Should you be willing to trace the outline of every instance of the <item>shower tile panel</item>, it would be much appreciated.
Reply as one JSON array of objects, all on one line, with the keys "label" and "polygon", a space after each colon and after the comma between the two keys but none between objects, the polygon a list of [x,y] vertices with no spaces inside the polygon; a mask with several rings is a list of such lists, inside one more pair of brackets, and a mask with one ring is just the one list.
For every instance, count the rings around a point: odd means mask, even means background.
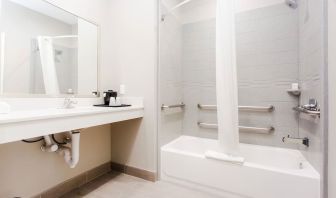
[{"label": "shower tile panel", "polygon": [[274,133],[268,134],[258,134],[240,133],[240,142],[290,148],[298,148],[294,145],[283,144],[282,137],[289,135],[294,136],[298,136],[298,119],[296,114],[291,108],[298,105],[298,98],[288,94],[286,90],[290,88],[292,83],[299,81],[298,22],[298,11],[289,8],[284,3],[271,6],[244,12],[237,14],[236,26],[237,32],[237,67],[238,79],[239,101],[239,105],[253,105],[262,106],[275,105],[275,111],[271,113],[261,113],[239,112],[239,121],[240,125],[246,126],[267,127],[271,126],[275,127]]},{"label": "shower tile panel", "polygon": [[186,105],[184,118],[183,121],[183,133],[187,135],[209,138],[217,138],[217,130],[200,128],[197,124],[198,121],[215,123],[217,122],[216,113],[212,111],[199,111],[196,104],[216,104],[216,37],[215,33],[216,29],[216,23],[215,19],[201,21],[192,23],[184,24],[182,28],[182,58],[183,80],[183,98]]},{"label": "shower tile panel", "polygon": [[[164,23],[161,23],[160,28],[160,70],[159,68],[160,76],[160,103],[169,105],[170,104],[178,104],[183,102],[183,88],[181,60],[182,46],[182,38],[181,25],[178,19],[174,15],[170,15],[170,16],[166,18]],[[183,111],[180,109],[175,109],[173,110],[162,111],[160,121],[160,125],[161,130],[159,134],[160,145],[163,145],[178,137],[182,134],[182,129]],[[166,7],[162,7],[163,11]]]},{"label": "shower tile panel", "polygon": [[[300,58],[300,83],[302,88],[302,92],[300,100],[300,104],[304,104],[308,103],[309,98],[315,98],[319,103],[323,112],[324,105],[323,102],[323,88],[322,83],[323,76],[322,74],[324,62],[324,26],[323,22],[324,12],[324,5],[322,1],[302,0],[299,7],[299,26],[300,40],[299,44]],[[310,148],[301,147],[304,155],[317,170],[321,173],[323,172],[323,124],[323,115],[320,120],[304,115],[299,115],[299,131],[300,137],[309,137],[310,141]]]}]

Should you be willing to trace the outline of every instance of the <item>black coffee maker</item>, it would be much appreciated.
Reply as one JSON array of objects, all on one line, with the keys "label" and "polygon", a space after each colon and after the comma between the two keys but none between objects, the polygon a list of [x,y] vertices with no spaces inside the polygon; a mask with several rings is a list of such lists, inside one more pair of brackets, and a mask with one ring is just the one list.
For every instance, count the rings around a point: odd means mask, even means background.
[{"label": "black coffee maker", "polygon": [[110,101],[111,97],[115,99],[116,99],[118,94],[116,94],[118,93],[112,90],[107,90],[109,91],[104,92],[104,105],[109,105],[110,103]]}]

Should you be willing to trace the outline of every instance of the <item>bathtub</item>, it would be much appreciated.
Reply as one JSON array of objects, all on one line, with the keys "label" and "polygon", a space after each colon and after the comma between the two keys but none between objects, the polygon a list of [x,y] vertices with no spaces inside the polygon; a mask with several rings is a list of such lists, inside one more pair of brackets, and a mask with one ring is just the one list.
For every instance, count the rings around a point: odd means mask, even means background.
[{"label": "bathtub", "polygon": [[203,154],[217,144],[217,140],[185,136],[181,136],[161,148],[161,179],[167,181],[174,182],[214,193],[219,194],[227,198],[320,198],[320,178],[319,174],[309,163],[298,150],[286,149],[273,147],[244,144],[240,144],[240,154],[245,158],[245,162],[241,165],[207,158]]}]

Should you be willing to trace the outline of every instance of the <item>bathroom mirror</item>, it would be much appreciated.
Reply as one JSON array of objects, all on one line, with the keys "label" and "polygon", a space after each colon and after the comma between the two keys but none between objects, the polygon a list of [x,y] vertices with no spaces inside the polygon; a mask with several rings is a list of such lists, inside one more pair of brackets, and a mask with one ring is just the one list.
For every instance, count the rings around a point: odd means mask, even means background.
[{"label": "bathroom mirror", "polygon": [[98,91],[98,25],[68,12],[45,1],[41,0],[1,0],[1,34],[0,39],[1,43],[0,48],[0,95],[5,96],[48,96],[59,97],[69,94],[73,94],[77,96],[87,97]]}]

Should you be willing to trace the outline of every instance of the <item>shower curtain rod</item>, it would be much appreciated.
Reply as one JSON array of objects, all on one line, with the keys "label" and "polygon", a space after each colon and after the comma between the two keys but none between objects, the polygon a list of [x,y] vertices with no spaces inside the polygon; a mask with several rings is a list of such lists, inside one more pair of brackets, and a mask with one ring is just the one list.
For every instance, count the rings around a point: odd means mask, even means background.
[{"label": "shower curtain rod", "polygon": [[186,4],[191,2],[192,1],[194,0],[186,0],[178,4],[170,9],[165,13],[164,12],[161,16],[161,21],[164,21],[166,16],[167,15],[168,15],[176,9]]},{"label": "shower curtain rod", "polygon": [[182,6],[186,4],[191,2],[192,1],[194,0],[186,0],[178,4],[169,10],[168,13],[169,13]]},{"label": "shower curtain rod", "polygon": [[69,38],[78,38],[78,35],[64,35],[60,36],[55,36],[49,38],[56,39]]}]

